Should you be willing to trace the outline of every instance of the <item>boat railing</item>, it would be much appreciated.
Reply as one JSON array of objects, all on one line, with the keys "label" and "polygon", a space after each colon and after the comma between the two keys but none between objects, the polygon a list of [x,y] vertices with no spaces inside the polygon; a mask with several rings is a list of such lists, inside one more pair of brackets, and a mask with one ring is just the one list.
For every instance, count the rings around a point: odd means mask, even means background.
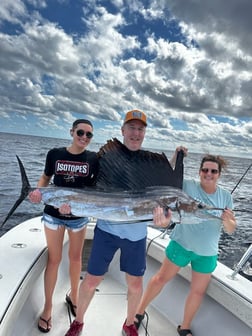
[{"label": "boat railing", "polygon": [[235,265],[234,270],[230,277],[230,278],[234,280],[237,274],[244,268],[247,263],[249,259],[252,255],[252,244],[250,244],[250,245],[241,258],[239,262]]},{"label": "boat railing", "polygon": [[[243,255],[242,256],[238,263],[235,265],[234,270],[231,275],[228,275],[228,278],[235,280],[236,275],[241,271],[242,271],[245,273],[250,273],[251,268],[249,263],[248,261],[249,259],[252,255],[252,244],[250,244],[250,245]],[[160,237],[160,238],[165,239],[166,235],[170,236],[169,235],[171,230],[177,224],[175,223],[170,223],[172,224],[168,227],[164,229],[159,229],[162,233]],[[245,271],[248,270],[250,271]]]}]

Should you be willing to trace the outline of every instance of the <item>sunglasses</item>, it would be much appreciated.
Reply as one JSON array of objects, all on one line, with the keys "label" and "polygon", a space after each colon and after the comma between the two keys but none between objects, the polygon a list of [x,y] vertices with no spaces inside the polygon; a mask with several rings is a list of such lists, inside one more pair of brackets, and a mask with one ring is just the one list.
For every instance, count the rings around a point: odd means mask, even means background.
[{"label": "sunglasses", "polygon": [[217,169],[201,168],[201,171],[204,173],[208,173],[209,171],[213,174],[218,174],[219,172],[219,170]]},{"label": "sunglasses", "polygon": [[93,137],[93,133],[88,131],[88,132],[83,131],[85,130],[80,129],[76,131],[76,134],[80,137],[86,135],[87,138],[90,139]]}]

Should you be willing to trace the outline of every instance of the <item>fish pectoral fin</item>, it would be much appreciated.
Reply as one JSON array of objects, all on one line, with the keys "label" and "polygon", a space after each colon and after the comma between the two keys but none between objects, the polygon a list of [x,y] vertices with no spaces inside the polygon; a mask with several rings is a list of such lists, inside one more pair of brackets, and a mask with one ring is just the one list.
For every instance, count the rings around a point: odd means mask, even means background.
[{"label": "fish pectoral fin", "polygon": [[178,213],[179,217],[179,222],[181,222],[182,218],[180,207],[180,205],[181,205],[179,201],[177,200],[175,204],[175,208]]},{"label": "fish pectoral fin", "polygon": [[166,207],[163,207],[164,214],[167,218],[169,211],[170,210],[172,209],[168,206],[164,206]]}]

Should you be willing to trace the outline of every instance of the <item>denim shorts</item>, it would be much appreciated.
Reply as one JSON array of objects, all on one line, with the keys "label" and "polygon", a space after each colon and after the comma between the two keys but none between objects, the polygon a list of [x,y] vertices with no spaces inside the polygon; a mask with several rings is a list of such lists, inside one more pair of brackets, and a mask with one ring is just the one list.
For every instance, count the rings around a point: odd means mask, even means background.
[{"label": "denim shorts", "polygon": [[185,249],[179,244],[175,241],[171,240],[166,249],[166,255],[169,260],[173,263],[180,267],[184,267],[188,264],[191,263],[191,265],[192,269],[196,272],[203,273],[212,273],[216,267],[217,265],[217,255],[213,256],[201,256],[191,251],[189,251]]},{"label": "denim shorts", "polygon": [[70,220],[66,219],[61,219],[51,216],[47,214],[43,213],[43,215],[41,219],[41,222],[48,228],[52,230],[57,230],[60,226],[64,226],[68,229],[74,231],[72,232],[77,232],[82,230],[87,224],[89,220],[87,217],[86,217],[75,219]]},{"label": "denim shorts", "polygon": [[87,269],[88,273],[93,275],[100,276],[105,274],[108,270],[110,264],[117,250],[120,249],[120,270],[130,275],[137,276],[143,276],[146,268],[146,238],[136,241],[131,241],[127,239],[123,239],[117,236],[104,231],[96,227],[95,226],[94,235],[92,248],[90,256]]}]

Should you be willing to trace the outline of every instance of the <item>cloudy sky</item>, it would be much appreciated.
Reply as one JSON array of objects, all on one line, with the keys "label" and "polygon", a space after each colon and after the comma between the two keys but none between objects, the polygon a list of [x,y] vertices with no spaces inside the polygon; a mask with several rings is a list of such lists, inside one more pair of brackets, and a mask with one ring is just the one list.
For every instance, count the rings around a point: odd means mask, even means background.
[{"label": "cloudy sky", "polygon": [[125,111],[136,108],[145,111],[148,116],[148,127],[144,147],[171,149],[180,144],[186,145],[193,152],[209,152],[248,157],[252,156],[252,0],[156,0],[152,1],[124,0],[105,1],[91,0],[0,0],[0,131],[65,138],[69,138],[69,129],[73,120],[80,117],[92,120],[95,127],[93,141],[102,143],[112,137],[121,137],[120,128]]}]

